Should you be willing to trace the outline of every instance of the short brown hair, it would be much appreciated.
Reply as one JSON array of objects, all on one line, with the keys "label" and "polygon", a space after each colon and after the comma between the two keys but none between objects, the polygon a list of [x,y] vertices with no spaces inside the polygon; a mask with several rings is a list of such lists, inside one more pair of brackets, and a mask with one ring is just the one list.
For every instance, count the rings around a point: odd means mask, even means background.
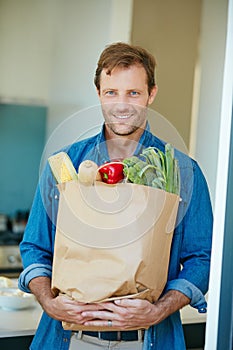
[{"label": "short brown hair", "polygon": [[143,66],[146,72],[147,76],[148,89],[149,95],[155,84],[155,72],[156,62],[154,56],[144,49],[142,47],[130,45],[122,42],[118,42],[107,46],[101,54],[98,63],[95,75],[94,82],[98,90],[100,89],[100,76],[103,69],[108,69],[107,74],[110,75],[112,70],[116,67],[129,67],[135,64],[139,64]]}]

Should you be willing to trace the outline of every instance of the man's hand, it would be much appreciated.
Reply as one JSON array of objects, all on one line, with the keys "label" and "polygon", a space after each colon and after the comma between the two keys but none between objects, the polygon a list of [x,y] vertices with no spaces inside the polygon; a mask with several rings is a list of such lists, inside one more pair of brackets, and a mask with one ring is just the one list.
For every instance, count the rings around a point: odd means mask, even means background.
[{"label": "man's hand", "polygon": [[101,303],[102,310],[93,310],[91,311],[87,310],[82,312],[82,317],[90,319],[84,323],[84,325],[93,326],[108,326],[108,320],[112,320],[112,327],[120,329],[118,330],[133,328],[147,328],[152,325],[159,323],[171,314],[185,306],[191,301],[183,294],[177,291],[173,290],[168,292],[159,300],[155,304],[151,304],[148,300],[134,299],[125,299],[117,300],[114,302]]},{"label": "man's hand", "polygon": [[45,308],[44,309],[49,316],[60,321],[64,321],[66,322],[78,324],[83,324],[87,319],[83,314],[84,311],[92,311],[101,310],[102,308],[97,304],[88,304],[80,303],[74,300],[69,299],[65,296],[56,296],[48,302],[47,303]]},{"label": "man's hand", "polygon": [[64,296],[56,296],[52,293],[51,288],[51,282],[49,278],[45,277],[38,277],[31,280],[29,284],[29,287],[32,293],[34,294],[44,310],[49,316],[60,321],[62,321],[79,324],[83,324],[88,318],[89,321],[90,317],[86,318],[83,314],[84,311],[91,311],[102,310],[103,306],[99,304],[88,304],[80,303],[76,301],[70,299]]}]

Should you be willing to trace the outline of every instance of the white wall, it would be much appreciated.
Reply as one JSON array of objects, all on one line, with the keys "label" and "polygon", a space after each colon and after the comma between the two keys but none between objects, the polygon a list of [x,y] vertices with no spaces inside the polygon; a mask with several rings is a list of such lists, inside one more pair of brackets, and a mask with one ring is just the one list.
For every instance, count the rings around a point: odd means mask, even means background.
[{"label": "white wall", "polygon": [[[0,102],[14,102],[30,104],[34,103],[48,106],[48,115],[47,136],[49,137],[53,130],[67,117],[78,110],[98,104],[93,79],[97,61],[100,53],[107,44],[117,40],[128,41],[130,36],[131,24],[132,0],[68,0],[0,0],[0,43],[1,47],[0,64]],[[85,117],[80,122],[85,125]]]},{"label": "white wall", "polygon": [[47,103],[50,84],[51,45],[53,37],[53,28],[54,24],[53,15],[53,5],[54,1],[43,0],[39,1],[21,0],[0,0],[0,45],[1,49],[0,60],[0,95],[1,101],[5,101],[9,100],[18,102],[28,102]]},{"label": "white wall", "polygon": [[208,181],[213,205],[214,205],[218,154],[219,142],[219,129],[220,125],[223,81],[223,75],[225,60],[226,34],[227,28],[227,10],[228,0],[204,0],[202,12],[201,29],[199,56],[196,78],[196,85],[194,91],[192,125],[191,131],[190,154],[199,162]]}]

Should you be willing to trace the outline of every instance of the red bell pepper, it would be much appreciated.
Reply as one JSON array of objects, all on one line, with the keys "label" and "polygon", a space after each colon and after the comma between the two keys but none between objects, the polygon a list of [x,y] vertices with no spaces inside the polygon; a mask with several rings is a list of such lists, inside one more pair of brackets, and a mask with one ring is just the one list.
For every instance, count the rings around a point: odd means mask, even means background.
[{"label": "red bell pepper", "polygon": [[99,168],[99,172],[101,176],[102,181],[108,184],[114,184],[124,179],[124,174],[123,172],[124,166],[122,163],[118,162],[107,162]]}]

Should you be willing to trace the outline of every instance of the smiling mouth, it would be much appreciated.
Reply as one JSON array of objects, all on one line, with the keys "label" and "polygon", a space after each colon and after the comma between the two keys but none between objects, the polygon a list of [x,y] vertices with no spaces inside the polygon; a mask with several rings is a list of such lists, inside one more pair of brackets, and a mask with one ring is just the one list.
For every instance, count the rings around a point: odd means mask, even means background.
[{"label": "smiling mouth", "polygon": [[128,119],[132,116],[128,115],[115,115],[114,117],[118,119]]}]

